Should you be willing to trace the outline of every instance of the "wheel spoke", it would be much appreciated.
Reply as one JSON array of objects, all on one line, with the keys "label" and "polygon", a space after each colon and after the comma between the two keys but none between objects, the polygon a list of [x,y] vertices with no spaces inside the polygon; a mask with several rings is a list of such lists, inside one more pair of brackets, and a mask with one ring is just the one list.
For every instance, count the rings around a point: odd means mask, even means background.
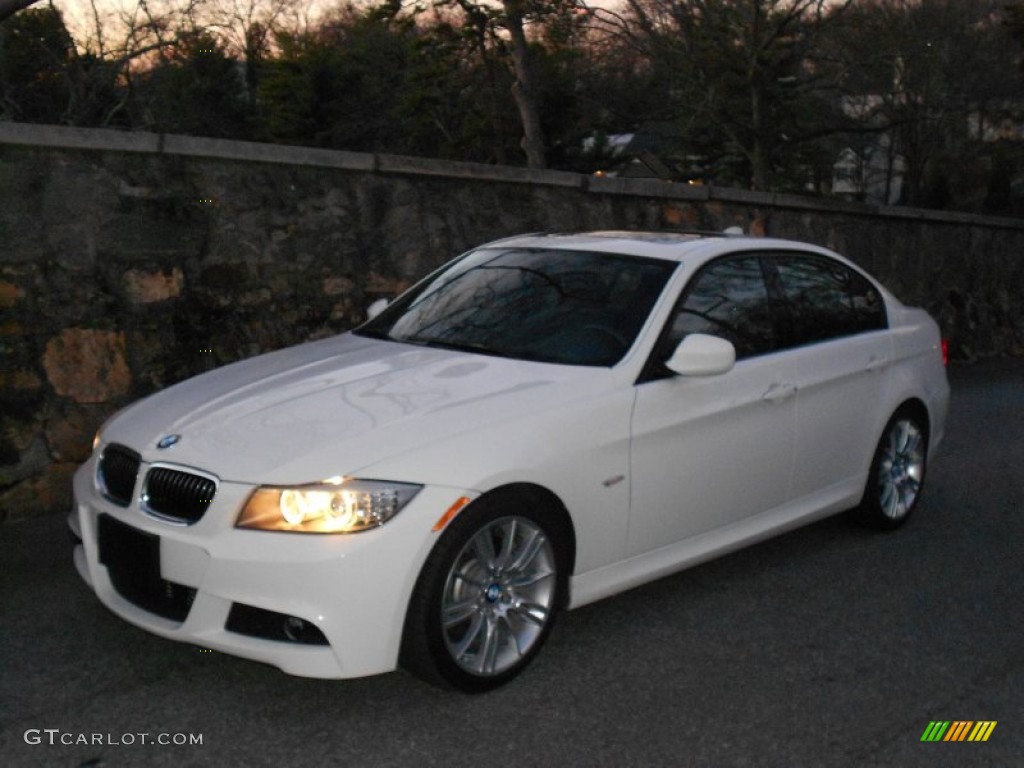
[{"label": "wheel spoke", "polygon": [[505,570],[511,569],[515,566],[511,564],[515,544],[518,526],[518,520],[512,519],[502,531],[503,537],[501,546],[501,550],[496,556],[494,560],[495,567]]},{"label": "wheel spoke", "polygon": [[881,492],[880,505],[885,515],[890,518],[894,518],[897,516],[898,502],[899,504],[898,495],[891,481],[887,481],[883,486]]},{"label": "wheel spoke", "polygon": [[549,617],[549,608],[542,604],[531,602],[519,601],[509,609],[509,612],[518,618],[535,626],[541,628],[545,625]]},{"label": "wheel spoke", "polygon": [[529,648],[534,637],[521,638],[520,633],[516,631],[512,621],[514,614],[510,613],[503,618],[505,629],[512,642],[515,654],[517,658],[521,658]]},{"label": "wheel spoke", "polygon": [[518,573],[526,570],[534,561],[546,543],[546,539],[541,531],[537,529],[532,529],[520,548],[518,553],[509,569],[510,570]]},{"label": "wheel spoke", "polygon": [[465,658],[470,647],[480,634],[485,624],[484,616],[479,613],[473,615],[471,624],[469,628],[463,636],[461,640],[452,650],[453,657],[459,661]]},{"label": "wheel spoke", "polygon": [[487,585],[482,580],[474,579],[464,571],[459,571],[452,574],[452,578],[462,581],[470,586],[481,590],[485,589]]},{"label": "wheel spoke", "polygon": [[903,452],[907,459],[912,462],[918,462],[921,458],[921,449],[922,437],[920,433],[914,432],[908,436]]},{"label": "wheel spoke", "polygon": [[489,615],[485,622],[485,630],[482,645],[479,654],[479,671],[483,674],[494,675],[497,670],[497,659],[501,643],[499,625],[495,617]]},{"label": "wheel spoke", "polygon": [[893,454],[898,457],[906,452],[906,446],[910,438],[910,435],[907,423],[901,420],[895,427],[893,431]]},{"label": "wheel spoke", "polygon": [[901,500],[905,508],[909,509],[913,504],[918,492],[919,484],[916,480],[908,475],[901,485]]},{"label": "wheel spoke", "polygon": [[444,609],[442,619],[445,629],[449,629],[464,623],[478,612],[479,608],[478,604],[475,598],[470,598],[457,603],[448,604]]},{"label": "wheel spoke", "polygon": [[544,580],[552,578],[555,574],[553,571],[546,569],[545,570],[537,569],[537,570],[521,574],[508,580],[507,585],[517,589],[521,589],[532,586]]},{"label": "wheel spoke", "polygon": [[492,535],[492,531],[489,527],[477,533],[473,540],[473,547],[477,554],[481,566],[491,572],[495,567],[496,555]]},{"label": "wheel spoke", "polygon": [[461,570],[452,574],[452,578],[472,587],[479,590],[486,589],[487,585],[480,579],[475,579],[465,570]]}]

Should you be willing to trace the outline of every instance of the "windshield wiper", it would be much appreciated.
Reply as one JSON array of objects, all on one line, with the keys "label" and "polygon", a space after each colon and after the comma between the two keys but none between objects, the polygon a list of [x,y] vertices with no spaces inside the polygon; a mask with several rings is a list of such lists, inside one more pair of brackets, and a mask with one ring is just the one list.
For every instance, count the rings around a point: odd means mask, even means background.
[{"label": "windshield wiper", "polygon": [[433,338],[412,335],[408,337],[392,338],[393,340],[433,348],[473,353],[505,358],[512,356],[505,352],[491,348],[483,344],[466,342],[456,342]]},{"label": "windshield wiper", "polygon": [[390,336],[384,331],[377,329],[373,329],[361,327],[353,330],[354,335],[381,340],[392,340]]}]

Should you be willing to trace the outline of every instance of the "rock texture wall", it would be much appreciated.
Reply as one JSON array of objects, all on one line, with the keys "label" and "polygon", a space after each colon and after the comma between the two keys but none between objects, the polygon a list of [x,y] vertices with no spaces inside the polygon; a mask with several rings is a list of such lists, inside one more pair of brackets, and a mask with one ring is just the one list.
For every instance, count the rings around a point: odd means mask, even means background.
[{"label": "rock texture wall", "polygon": [[70,508],[70,476],[89,453],[94,431],[110,413],[135,398],[215,366],[290,344],[336,333],[357,324],[370,301],[394,293],[446,260],[478,242],[523,231],[601,228],[693,228],[717,230],[736,224],[748,231],[821,243],[848,254],[880,277],[906,301],[925,306],[940,320],[958,358],[1024,354],[1024,222],[823,202],[795,197],[424,160],[189,138],[0,123],[0,516],[10,519]]}]

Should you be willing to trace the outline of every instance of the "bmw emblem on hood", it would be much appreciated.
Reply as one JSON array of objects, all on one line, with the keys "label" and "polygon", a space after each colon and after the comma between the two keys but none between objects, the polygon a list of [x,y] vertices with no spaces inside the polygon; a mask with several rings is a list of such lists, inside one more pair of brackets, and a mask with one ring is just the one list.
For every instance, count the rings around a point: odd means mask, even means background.
[{"label": "bmw emblem on hood", "polygon": [[177,434],[171,434],[160,439],[157,443],[157,449],[166,449],[171,447],[178,443],[181,439],[181,436]]}]

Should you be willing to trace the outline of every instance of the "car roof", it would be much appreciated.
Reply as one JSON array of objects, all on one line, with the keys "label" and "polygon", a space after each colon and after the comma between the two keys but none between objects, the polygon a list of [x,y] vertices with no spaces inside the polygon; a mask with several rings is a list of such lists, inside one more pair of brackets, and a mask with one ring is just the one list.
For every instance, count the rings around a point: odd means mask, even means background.
[{"label": "car roof", "polygon": [[762,237],[753,237],[730,232],[640,231],[610,230],[572,233],[532,233],[505,238],[488,243],[482,247],[560,248],[570,250],[582,250],[642,256],[680,262],[689,258],[712,257],[723,253],[758,249],[773,250],[800,250],[835,256],[831,251],[801,242]]}]

